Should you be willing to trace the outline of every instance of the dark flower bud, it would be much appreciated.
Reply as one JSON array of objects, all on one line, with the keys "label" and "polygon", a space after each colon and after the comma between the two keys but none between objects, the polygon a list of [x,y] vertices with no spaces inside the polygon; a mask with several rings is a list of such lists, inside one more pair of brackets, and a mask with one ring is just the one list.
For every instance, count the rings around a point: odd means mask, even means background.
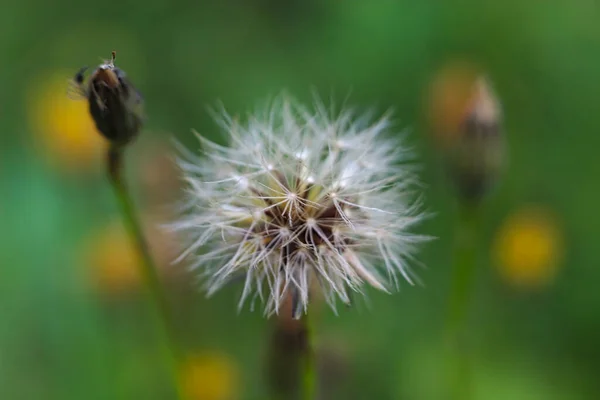
[{"label": "dark flower bud", "polygon": [[113,51],[111,60],[99,66],[92,74],[85,84],[83,74],[87,68],[82,68],[76,75],[74,80],[80,92],[88,101],[90,113],[98,130],[114,147],[119,148],[131,142],[137,136],[144,122],[143,109],[143,98],[126,76],[125,72],[114,65],[115,56]]}]

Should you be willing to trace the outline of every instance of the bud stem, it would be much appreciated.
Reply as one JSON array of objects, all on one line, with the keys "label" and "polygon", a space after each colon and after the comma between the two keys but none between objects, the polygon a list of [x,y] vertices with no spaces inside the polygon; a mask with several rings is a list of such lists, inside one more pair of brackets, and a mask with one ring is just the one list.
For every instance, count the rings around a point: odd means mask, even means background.
[{"label": "bud stem", "polygon": [[175,387],[178,400],[184,400],[181,388],[180,381],[179,367],[180,356],[168,304],[161,285],[158,273],[142,231],[140,223],[135,212],[135,207],[125,184],[122,172],[123,168],[123,150],[112,146],[108,150],[107,168],[109,180],[118,199],[125,224],[134,246],[138,250],[140,259],[139,265],[148,293],[154,304],[153,308],[156,313],[156,319],[164,336],[165,344],[165,356],[169,358]]},{"label": "bud stem", "polygon": [[471,378],[469,338],[466,337],[467,313],[472,290],[472,286],[476,271],[477,259],[477,240],[479,233],[478,225],[479,221],[478,203],[461,202],[460,206],[454,259],[452,283],[448,304],[447,334],[450,345],[450,399],[463,400],[469,400],[471,396]]}]

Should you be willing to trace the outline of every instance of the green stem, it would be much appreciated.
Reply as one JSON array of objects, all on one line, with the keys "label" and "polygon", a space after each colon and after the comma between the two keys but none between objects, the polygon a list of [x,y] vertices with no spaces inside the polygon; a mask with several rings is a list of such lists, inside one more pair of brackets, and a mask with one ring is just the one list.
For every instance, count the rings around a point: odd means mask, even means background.
[{"label": "green stem", "polygon": [[158,272],[151,255],[140,224],[135,211],[135,207],[126,186],[122,173],[123,154],[121,149],[111,147],[108,151],[108,177],[118,199],[125,224],[134,245],[138,249],[140,257],[139,267],[146,287],[155,307],[153,308],[157,313],[156,318],[162,332],[166,345],[164,349],[165,356],[169,358],[175,387],[178,399],[183,400],[184,398],[181,390],[179,369],[180,361],[180,356],[168,304],[162,288]]},{"label": "green stem", "polygon": [[315,396],[317,375],[316,366],[316,359],[313,344],[313,332],[311,324],[311,320],[307,313],[304,317],[306,336],[305,350],[302,379],[302,400],[314,400]]},{"label": "green stem", "polygon": [[447,325],[448,337],[451,346],[450,383],[450,398],[458,400],[467,400],[471,398],[471,370],[469,338],[466,337],[467,313],[472,290],[473,282],[476,272],[477,240],[480,233],[478,228],[479,216],[477,206],[465,204],[461,204],[456,240],[455,255],[453,268],[452,287],[450,293]]}]

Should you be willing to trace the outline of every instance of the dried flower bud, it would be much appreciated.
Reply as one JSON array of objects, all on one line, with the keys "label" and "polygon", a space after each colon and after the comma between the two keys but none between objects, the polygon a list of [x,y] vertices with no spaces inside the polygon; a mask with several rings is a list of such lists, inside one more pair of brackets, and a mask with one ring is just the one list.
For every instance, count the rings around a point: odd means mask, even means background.
[{"label": "dried flower bud", "polygon": [[501,124],[502,116],[500,104],[492,89],[489,81],[473,68],[462,65],[457,68],[451,68],[442,72],[434,83],[430,101],[432,125],[437,143],[445,157],[450,175],[458,189],[460,197],[468,201],[477,201],[483,197],[496,180],[504,164],[505,148]]},{"label": "dried flower bud", "polygon": [[504,142],[501,130],[501,114],[499,104],[486,78],[479,78],[474,85],[473,97],[468,105],[461,128],[461,134],[450,155],[450,162],[451,172],[461,195],[468,200],[476,200],[482,197],[496,180],[504,163]]},{"label": "dried flower bud", "polygon": [[82,68],[75,76],[74,81],[75,90],[87,99],[90,113],[98,130],[114,147],[121,147],[131,142],[137,135],[143,124],[143,100],[141,95],[126,77],[125,72],[114,65],[116,53],[112,52],[112,59],[102,64],[95,70],[86,83],[84,83],[84,73],[87,67]]}]

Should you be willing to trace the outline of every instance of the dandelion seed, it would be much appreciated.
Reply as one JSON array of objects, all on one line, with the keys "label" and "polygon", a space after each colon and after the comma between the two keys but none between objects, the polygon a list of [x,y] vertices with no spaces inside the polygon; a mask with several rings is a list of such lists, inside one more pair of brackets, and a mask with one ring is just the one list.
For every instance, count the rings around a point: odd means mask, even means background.
[{"label": "dandelion seed", "polygon": [[278,313],[286,298],[292,298],[292,315],[298,319],[307,309],[312,289],[319,287],[330,306],[335,310],[336,299],[349,304],[352,292],[362,292],[365,284],[386,292],[398,283],[398,274],[411,283],[414,276],[406,261],[412,257],[416,244],[427,238],[407,231],[422,219],[419,200],[414,200],[408,188],[416,181],[409,165],[411,155],[391,133],[387,115],[374,123],[343,109],[338,115],[331,115],[319,100],[312,111],[283,95],[276,98],[264,111],[251,117],[242,126],[225,112],[217,120],[230,139],[230,147],[220,146],[200,136],[205,158],[188,154],[179,163],[188,186],[180,220],[170,226],[185,239],[187,248],[178,261],[188,256],[194,269],[200,272],[208,293],[213,294],[231,280],[244,280],[240,304],[265,299],[265,314]]}]

